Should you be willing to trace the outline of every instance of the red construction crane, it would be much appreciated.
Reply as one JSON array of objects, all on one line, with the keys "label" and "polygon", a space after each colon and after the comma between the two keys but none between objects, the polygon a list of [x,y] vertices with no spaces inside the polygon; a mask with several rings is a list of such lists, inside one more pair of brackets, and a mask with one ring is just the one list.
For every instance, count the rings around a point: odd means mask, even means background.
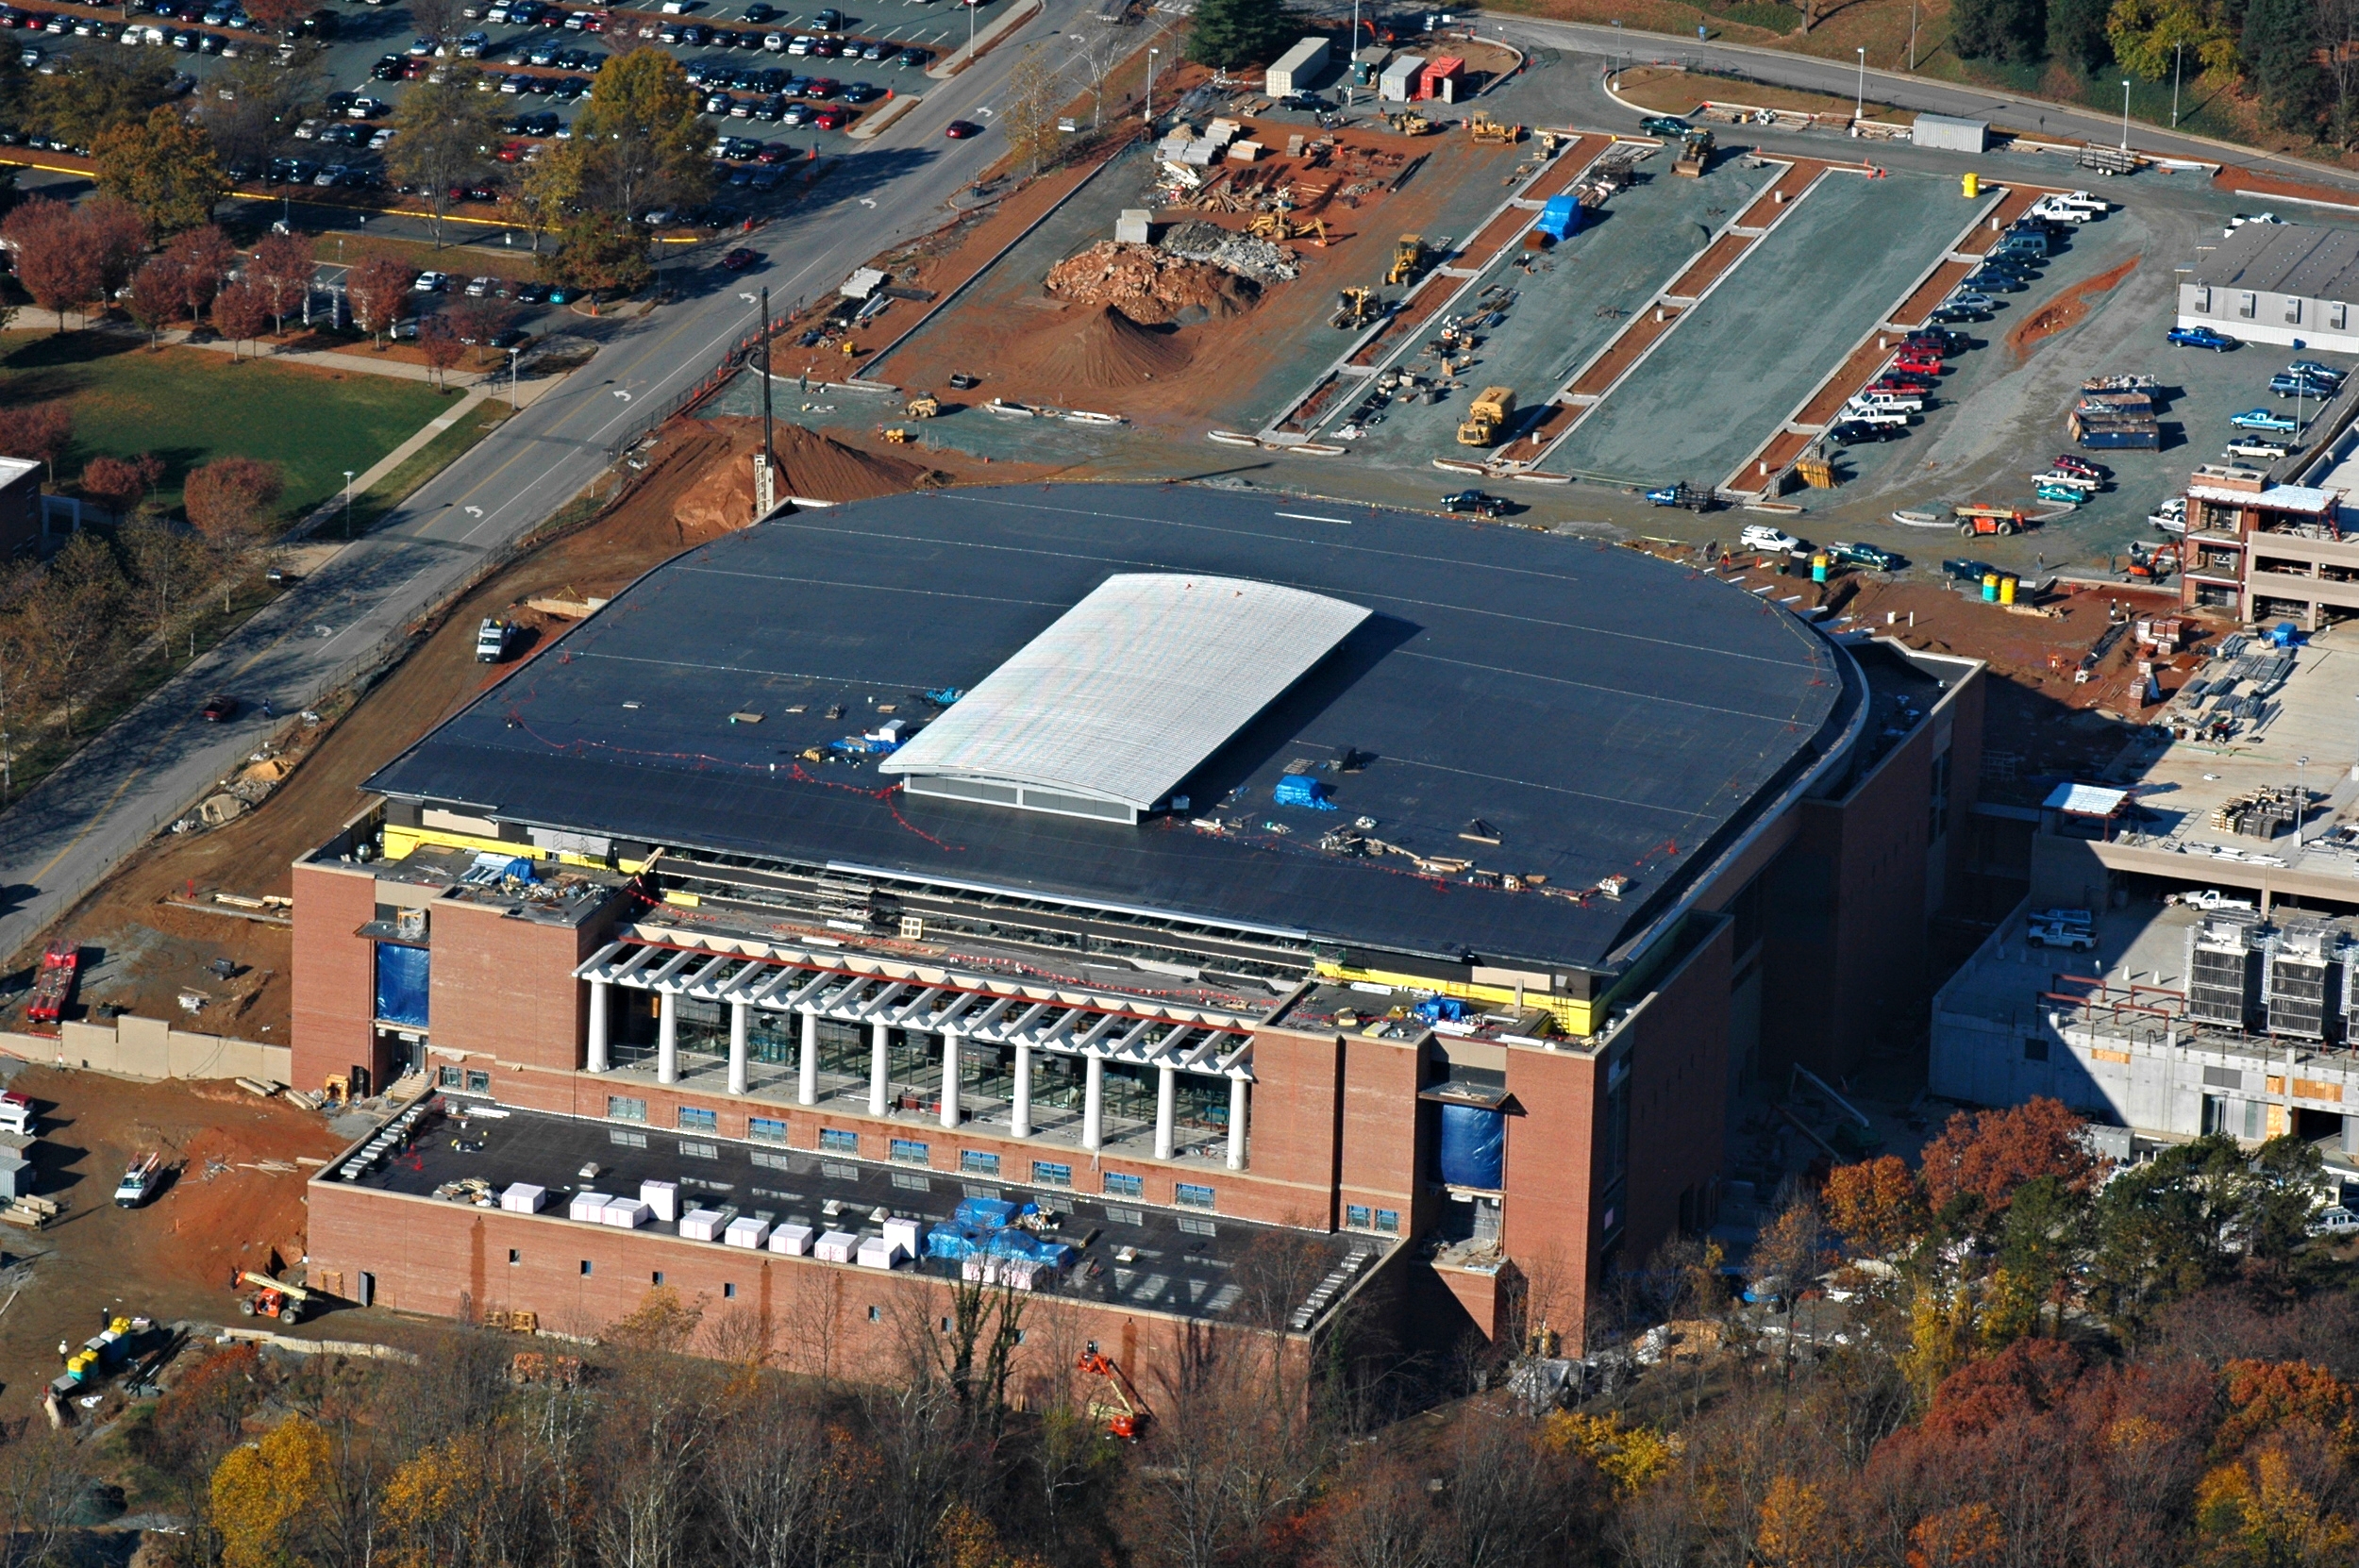
[{"label": "red construction crane", "polygon": [[1131,1381],[1115,1361],[1098,1351],[1096,1342],[1091,1341],[1079,1360],[1077,1369],[1084,1375],[1103,1378],[1107,1393],[1092,1398],[1088,1411],[1093,1418],[1103,1420],[1110,1435],[1127,1441],[1137,1441],[1152,1416]]}]

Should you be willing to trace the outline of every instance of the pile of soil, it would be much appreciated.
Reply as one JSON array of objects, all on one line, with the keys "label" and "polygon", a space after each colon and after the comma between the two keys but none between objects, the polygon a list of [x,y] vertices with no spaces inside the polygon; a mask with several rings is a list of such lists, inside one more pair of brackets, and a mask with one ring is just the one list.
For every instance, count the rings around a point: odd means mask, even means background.
[{"label": "pile of soil", "polygon": [[1170,331],[1159,331],[1137,323],[1120,309],[1109,304],[1087,312],[1040,336],[1045,348],[1029,368],[1048,383],[1104,389],[1126,387],[1182,372],[1192,358],[1190,347]]},{"label": "pile of soil", "polygon": [[2104,273],[2080,282],[2025,318],[2008,333],[2006,341],[2012,355],[2020,359],[2037,343],[2076,325],[2088,314],[2093,297],[2111,291],[2127,278],[2143,259],[2138,255]]},{"label": "pile of soil", "polygon": [[1230,317],[1249,308],[1257,297],[1251,283],[1206,262],[1180,259],[1154,246],[1104,241],[1051,268],[1044,284],[1050,296],[1068,303],[1116,308],[1133,323],[1163,324],[1189,311],[1192,319]]},{"label": "pile of soil", "polygon": [[[778,423],[773,440],[779,466],[778,494],[828,501],[851,501],[904,492],[939,481],[929,468],[904,459],[863,452],[793,424]],[[728,448],[680,493],[672,513],[684,534],[726,532],[750,525],[754,512],[754,455],[761,450],[761,423],[752,418],[706,421],[728,441]]]}]

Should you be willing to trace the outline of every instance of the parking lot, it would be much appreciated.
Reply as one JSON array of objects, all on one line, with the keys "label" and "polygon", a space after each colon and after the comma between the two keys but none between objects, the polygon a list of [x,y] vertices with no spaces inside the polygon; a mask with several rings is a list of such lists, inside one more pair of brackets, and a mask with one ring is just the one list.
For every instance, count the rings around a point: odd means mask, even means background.
[{"label": "parking lot", "polygon": [[1548,469],[1627,483],[1715,485],[1760,443],[1949,244],[1975,209],[1960,199],[1956,184],[1900,173],[1881,179],[1841,170],[1828,172],[1688,312],[1684,320],[1544,458]]},{"label": "parking lot", "polygon": [[[1684,268],[1720,226],[1774,176],[1775,170],[1729,165],[1705,181],[1672,177],[1666,153],[1639,165],[1639,180],[1587,218],[1581,230],[1526,268],[1521,245],[1511,246],[1482,275],[1465,300],[1486,304],[1504,320],[1484,329],[1485,342],[1457,378],[1464,387],[1510,386],[1525,407],[1545,401]],[[1473,393],[1461,391],[1431,404],[1397,402],[1374,423],[1365,423],[1353,449],[1363,459],[1378,464],[1426,467],[1433,457],[1467,457],[1454,436]],[[1400,363],[1418,374],[1432,374],[1431,357],[1411,352]]]}]

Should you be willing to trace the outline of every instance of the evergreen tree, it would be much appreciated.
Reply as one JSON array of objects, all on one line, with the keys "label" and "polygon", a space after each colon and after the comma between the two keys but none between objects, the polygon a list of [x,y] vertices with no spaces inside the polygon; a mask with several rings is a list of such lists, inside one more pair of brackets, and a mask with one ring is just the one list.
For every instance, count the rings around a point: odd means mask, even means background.
[{"label": "evergreen tree", "polygon": [[2316,132],[2327,99],[2327,83],[2316,61],[2318,46],[2314,9],[2308,0],[2250,0],[2239,46],[2265,122],[2280,130]]},{"label": "evergreen tree", "polygon": [[2111,8],[2110,0],[2049,0],[2046,24],[2047,51],[2059,60],[2085,73],[2095,73],[2113,57],[2106,25]]},{"label": "evergreen tree", "polygon": [[2044,58],[2048,51],[2048,17],[2043,0],[1958,0],[1951,12],[1953,48],[1962,58],[1984,58],[2012,63],[2033,63]]},{"label": "evergreen tree", "polygon": [[1202,0],[1194,15],[1188,50],[1190,58],[1218,70],[1268,63],[1278,58],[1296,34],[1297,27],[1287,20],[1280,0]]}]

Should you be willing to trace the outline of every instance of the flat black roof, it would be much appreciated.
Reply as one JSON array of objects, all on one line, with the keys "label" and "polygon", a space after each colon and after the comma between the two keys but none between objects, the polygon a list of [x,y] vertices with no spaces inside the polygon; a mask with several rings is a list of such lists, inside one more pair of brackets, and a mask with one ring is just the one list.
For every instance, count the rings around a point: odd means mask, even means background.
[{"label": "flat black roof", "polygon": [[[468,1115],[482,1101],[446,1095],[440,1103],[464,1124],[433,1117],[401,1153],[350,1185],[419,1197],[470,1177],[489,1183],[494,1197],[515,1182],[542,1186],[549,1195],[542,1216],[564,1219],[571,1197],[585,1191],[635,1199],[647,1179],[678,1184],[680,1212],[698,1208],[869,1237],[882,1233],[871,1214],[879,1209],[939,1225],[970,1194],[1038,1203],[1062,1217],[1046,1234],[1076,1248],[1075,1263],[1041,1288],[1062,1296],[1200,1317],[1235,1317],[1243,1288],[1235,1271],[1259,1242],[1282,1228],[1218,1214],[1163,1209],[1115,1197],[739,1142],[710,1135],[502,1109],[495,1118]],[[1337,1269],[1356,1251],[1380,1251],[1394,1243],[1374,1235],[1326,1234],[1287,1228],[1281,1234]],[[773,1255],[678,1239],[677,1225],[651,1224],[640,1231],[753,1262]],[[955,1146],[958,1134],[916,1122],[895,1132],[921,1143]],[[1077,1152],[1043,1147],[1041,1158],[1064,1160],[1081,1182],[1097,1180]],[[955,1276],[956,1264],[928,1259],[913,1266]],[[1217,1189],[1224,1172],[1212,1167],[1195,1178]],[[1313,1273],[1301,1281],[1306,1292],[1322,1280]],[[831,1199],[843,1207],[833,1217],[822,1209]],[[1303,1302],[1270,1304],[1291,1313]],[[594,1179],[577,1173],[594,1161]]]},{"label": "flat black roof", "polygon": [[[694,548],[657,569],[381,770],[367,788],[502,819],[664,845],[945,880],[1403,951],[1571,965],[1598,965],[1844,728],[1859,696],[1850,660],[1786,610],[1701,573],[1590,539],[1206,487],[1029,486],[919,493],[790,515]],[[1143,570],[1257,577],[1365,605],[1376,613],[1188,781],[1194,810],[1131,826],[906,794],[867,761],[815,765],[800,754],[879,725],[878,704],[912,721],[933,713],[922,692],[975,685],[1111,574]],[[1320,842],[1364,817],[1383,845],[1572,891],[1628,876],[1625,896],[1580,903],[1422,869],[1403,853],[1353,854]],[[1315,763],[1336,810],[1279,806],[1272,792],[1289,767]],[[1357,772],[1327,767],[1342,747],[1359,754]],[[1207,833],[1187,818],[1217,817],[1229,830]]]}]

